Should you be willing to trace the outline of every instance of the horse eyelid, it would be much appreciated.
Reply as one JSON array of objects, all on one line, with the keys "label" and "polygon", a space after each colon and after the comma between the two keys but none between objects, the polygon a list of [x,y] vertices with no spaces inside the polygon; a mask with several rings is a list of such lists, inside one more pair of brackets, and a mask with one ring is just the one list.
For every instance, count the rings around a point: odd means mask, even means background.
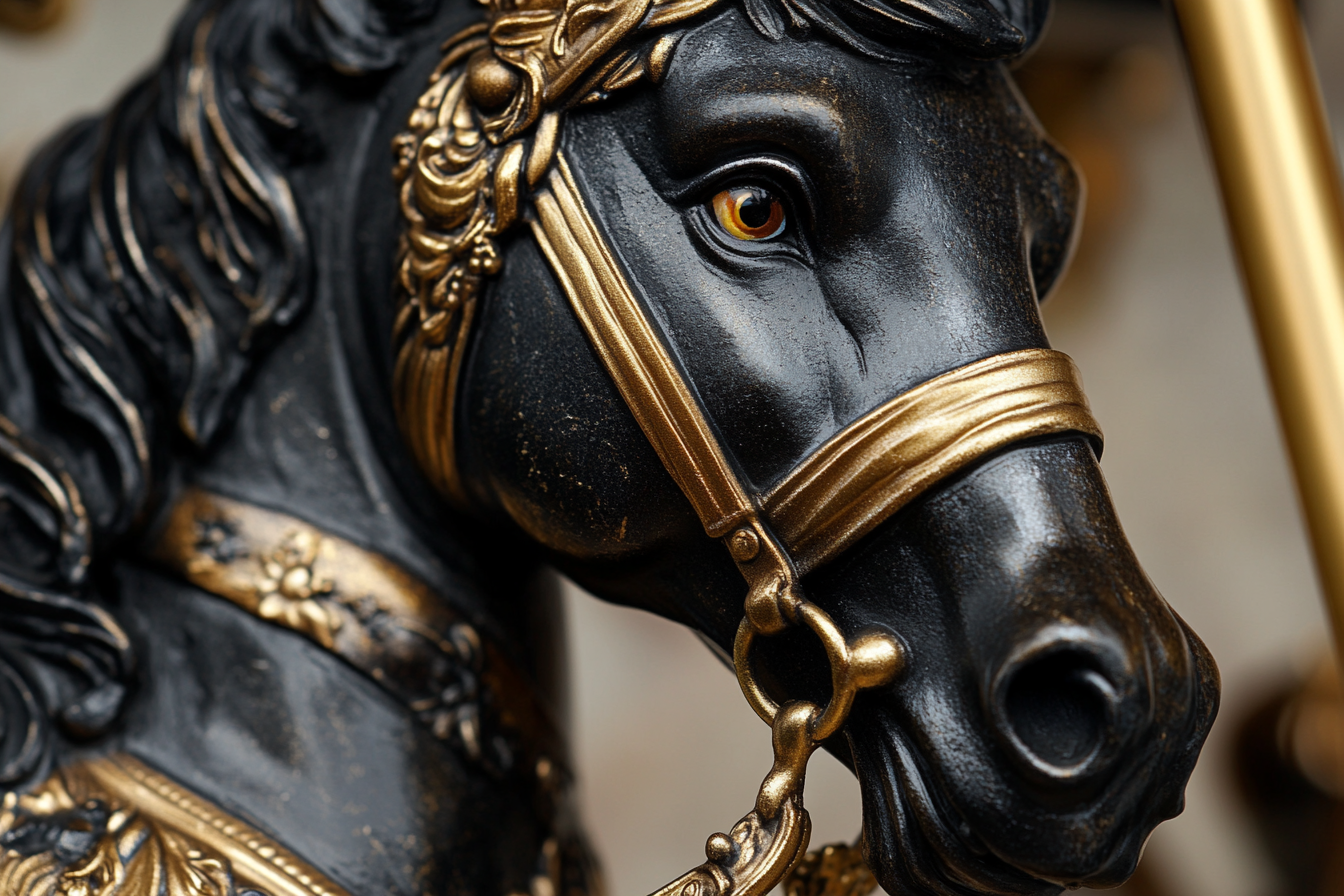
[{"label": "horse eyelid", "polygon": [[815,227],[817,219],[815,192],[810,178],[793,163],[769,156],[736,159],[697,177],[676,192],[671,198],[676,202],[698,204],[728,186],[763,180],[784,189],[790,200],[789,205],[803,217],[801,223],[810,229]]}]

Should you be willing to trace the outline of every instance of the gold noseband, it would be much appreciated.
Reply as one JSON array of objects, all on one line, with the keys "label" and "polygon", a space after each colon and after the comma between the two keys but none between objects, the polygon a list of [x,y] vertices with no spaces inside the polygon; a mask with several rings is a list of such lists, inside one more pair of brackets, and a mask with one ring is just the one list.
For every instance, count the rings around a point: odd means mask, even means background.
[{"label": "gold noseband", "polygon": [[1051,350],[1030,349],[993,356],[953,370],[895,397],[844,428],[760,498],[767,517],[804,574],[834,558],[924,491],[992,452],[1026,439],[1068,432],[1087,434],[1100,446],[1101,434],[1081,387],[1077,369],[1068,355]]}]

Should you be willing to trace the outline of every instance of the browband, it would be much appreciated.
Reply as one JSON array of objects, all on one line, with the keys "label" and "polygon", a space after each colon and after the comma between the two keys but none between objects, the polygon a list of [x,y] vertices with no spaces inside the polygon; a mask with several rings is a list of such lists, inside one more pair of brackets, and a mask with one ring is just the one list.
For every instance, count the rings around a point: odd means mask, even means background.
[{"label": "browband", "polygon": [[1024,439],[1074,432],[1091,437],[1098,452],[1103,438],[1083,392],[1076,367],[1067,355],[1050,349],[1029,349],[993,356],[940,375],[887,402],[846,427],[798,465],[764,495],[750,495],[723,450],[699,404],[589,214],[563,154],[557,153],[556,165],[534,198],[534,234],[606,369],[668,471],[690,501],[710,538],[729,537],[729,547],[750,582],[755,578],[745,567],[760,549],[753,541],[773,542],[792,577],[826,563],[935,484],[987,455]]}]

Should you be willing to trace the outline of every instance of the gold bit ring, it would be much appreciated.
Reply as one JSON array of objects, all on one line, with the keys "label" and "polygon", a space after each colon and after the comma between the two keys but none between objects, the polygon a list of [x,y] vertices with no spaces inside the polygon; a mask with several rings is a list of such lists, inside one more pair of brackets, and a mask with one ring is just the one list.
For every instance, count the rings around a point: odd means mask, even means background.
[{"label": "gold bit ring", "polygon": [[[848,641],[830,615],[816,604],[803,600],[793,615],[817,635],[826,653],[831,673],[832,695],[824,710],[810,722],[810,735],[813,743],[819,743],[836,733],[846,720],[859,690],[891,683],[903,666],[905,651],[894,636],[884,631],[872,630],[862,632]],[[738,680],[746,699],[758,715],[772,726],[781,705],[759,684],[751,664],[750,651],[758,632],[749,618],[744,618],[739,626],[734,644],[734,664]]]}]

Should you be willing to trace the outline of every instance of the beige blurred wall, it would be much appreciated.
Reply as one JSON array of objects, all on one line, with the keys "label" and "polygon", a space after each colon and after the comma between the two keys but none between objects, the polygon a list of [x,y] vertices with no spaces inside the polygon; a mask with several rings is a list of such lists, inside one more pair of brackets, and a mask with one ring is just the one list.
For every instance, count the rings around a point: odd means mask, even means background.
[{"label": "beige blurred wall", "polygon": [[0,189],[10,182],[30,149],[73,117],[101,109],[153,60],[165,42],[168,24],[182,4],[180,0],[71,0],[71,13],[60,27],[39,36],[17,36],[0,29]]},{"label": "beige blurred wall", "polygon": [[[1271,882],[1243,814],[1226,785],[1230,725],[1269,683],[1325,646],[1323,622],[1285,462],[1221,224],[1218,203],[1187,96],[1178,81],[1174,109],[1133,138],[1132,209],[1105,256],[1082,282],[1069,283],[1045,313],[1054,344],[1076,357],[1108,440],[1103,464],[1129,535],[1155,583],[1212,648],[1224,675],[1224,709],[1191,784],[1187,813],[1159,829],[1149,848],[1150,861],[1185,896],[1266,896]],[[732,677],[687,631],[646,615],[607,606],[576,592],[570,601],[576,688],[577,746],[587,818],[606,865],[612,894],[645,894],[701,859],[704,839],[744,814],[769,763],[768,732],[742,701]],[[40,38],[0,37],[0,189],[35,142],[71,116],[102,106],[154,57],[178,3],[167,0],[76,0],[76,14],[58,33]],[[853,838],[859,824],[857,787],[848,772],[827,756],[815,758],[807,790],[818,842]],[[1344,38],[1344,4],[1325,0],[1314,22],[1329,94],[1344,99],[1344,58],[1328,51]]]}]

